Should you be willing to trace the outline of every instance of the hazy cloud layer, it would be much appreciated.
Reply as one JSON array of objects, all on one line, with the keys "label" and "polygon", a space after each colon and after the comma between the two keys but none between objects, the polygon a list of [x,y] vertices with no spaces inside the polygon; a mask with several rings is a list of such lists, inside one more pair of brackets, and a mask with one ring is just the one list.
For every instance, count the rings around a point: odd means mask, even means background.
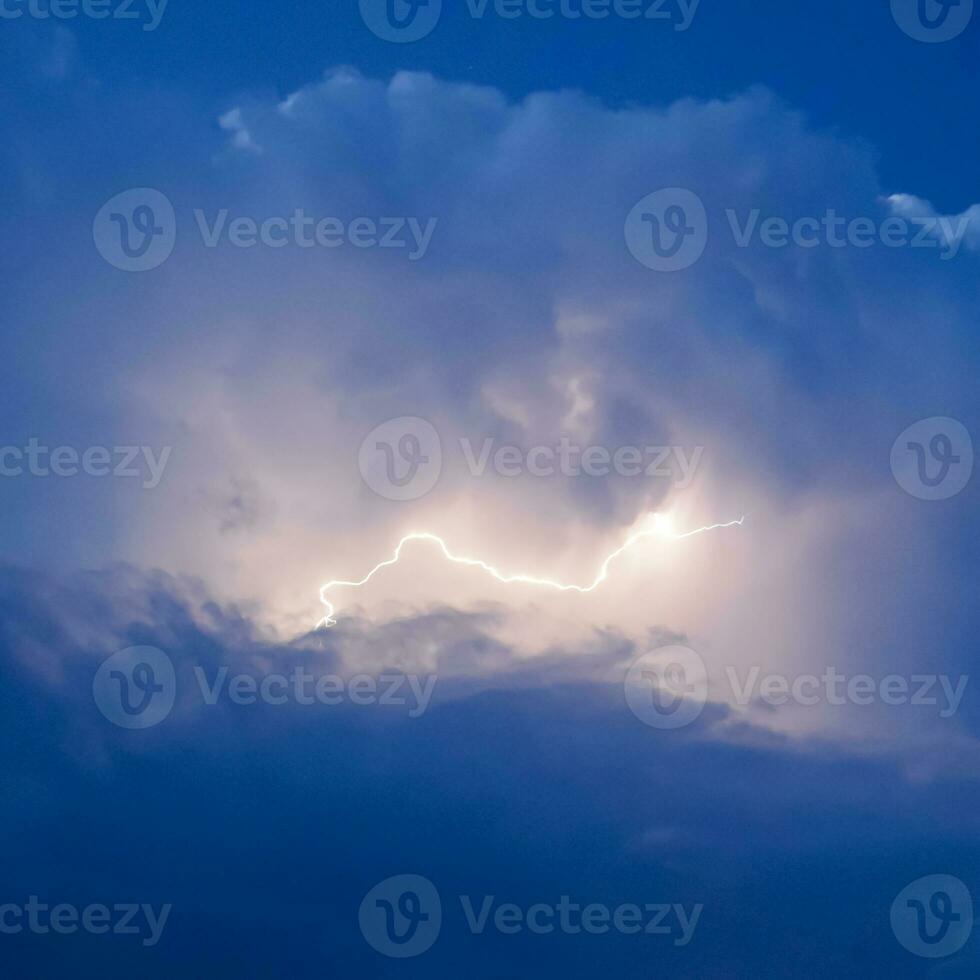
[{"label": "hazy cloud layer", "polygon": [[[600,592],[581,600],[504,587],[448,567],[423,549],[361,593],[337,594],[343,614],[377,620],[490,603],[502,610],[487,631],[497,643],[532,654],[586,648],[594,630],[611,630],[641,645],[657,627],[685,636],[711,663],[806,669],[936,670],[970,662],[977,576],[967,543],[975,522],[974,489],[936,507],[908,497],[895,485],[888,463],[892,440],[917,418],[950,414],[976,432],[976,254],[966,247],[950,260],[927,248],[766,246],[757,234],[738,244],[752,217],[821,218],[829,211],[879,223],[894,214],[868,148],[810,127],[803,117],[761,88],[723,100],[614,110],[578,92],[538,93],[514,104],[498,92],[405,72],[381,82],[338,68],[284,99],[252,94],[214,113],[159,93],[157,126],[184,134],[148,165],[127,92],[104,108],[84,87],[60,95],[79,118],[135,127],[132,141],[104,161],[101,185],[78,199],[71,169],[52,158],[42,195],[24,187],[39,215],[33,238],[19,243],[24,259],[48,245],[50,221],[69,231],[52,257],[64,270],[39,299],[15,277],[8,296],[20,327],[3,344],[12,355],[27,336],[41,341],[7,392],[8,442],[20,446],[35,434],[48,444],[173,446],[160,486],[79,478],[9,480],[10,554],[22,553],[24,527],[45,514],[33,551],[41,563],[100,565],[112,558],[201,576],[215,595],[262,605],[261,616],[286,633],[302,633],[323,614],[316,597],[322,581],[363,575],[409,529],[430,529],[504,569],[585,581],[644,511],[667,507],[681,529],[747,515],[745,527],[626,560]],[[471,476],[458,441],[555,445],[564,436],[612,450],[622,445],[704,447],[694,482],[682,490],[664,479]],[[300,208],[313,217],[436,220],[425,254],[412,262],[404,249],[204,245],[220,219],[288,217]],[[133,184],[133,173],[171,198],[178,218],[172,258],[148,274],[128,275],[106,265],[91,244],[90,219],[107,198]],[[365,486],[356,466],[359,443],[380,421],[407,414],[428,418],[443,437],[444,476],[428,497],[404,505],[381,499]],[[707,209],[709,241],[699,263],[677,274],[654,273],[633,259],[624,242],[623,220],[640,197],[677,185],[697,193]],[[34,409],[38,390],[49,394],[46,413]]]}]

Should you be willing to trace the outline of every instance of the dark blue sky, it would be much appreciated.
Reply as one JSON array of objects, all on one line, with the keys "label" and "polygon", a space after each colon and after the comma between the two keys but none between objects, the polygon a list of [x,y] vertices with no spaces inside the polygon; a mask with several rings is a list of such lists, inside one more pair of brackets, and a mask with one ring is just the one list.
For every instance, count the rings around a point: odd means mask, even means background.
[{"label": "dark blue sky", "polygon": [[72,22],[81,46],[108,86],[164,82],[218,108],[235,100],[241,91],[266,90],[284,95],[317,77],[327,65],[349,64],[372,76],[386,77],[398,69],[426,70],[451,80],[493,85],[516,99],[533,91],[569,87],[583,90],[612,104],[663,103],[682,97],[725,97],[755,84],[767,85],[821,126],[838,128],[845,136],[866,139],[880,156],[882,182],[889,191],[904,190],[932,200],[945,213],[957,213],[980,196],[978,127],[970,122],[980,116],[980,25],[975,18],[958,38],[939,44],[918,44],[897,29],[886,0],[863,3],[836,0],[804,5],[771,0],[701,0],[690,29],[678,33],[661,20],[539,21],[526,17],[510,21],[488,14],[480,21],[469,16],[464,2],[446,2],[437,30],[411,45],[386,43],[365,30],[354,2],[257,3],[252,0],[220,0],[194,5],[171,0],[159,30],[146,34],[131,22]]}]

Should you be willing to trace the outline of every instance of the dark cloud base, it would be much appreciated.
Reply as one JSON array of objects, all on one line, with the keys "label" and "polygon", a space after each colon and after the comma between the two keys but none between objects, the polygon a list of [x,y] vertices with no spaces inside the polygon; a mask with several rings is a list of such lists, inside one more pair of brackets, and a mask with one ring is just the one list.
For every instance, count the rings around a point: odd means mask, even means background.
[{"label": "dark cloud base", "polygon": [[[379,707],[179,706],[166,722],[146,732],[125,732],[104,721],[91,699],[91,673],[104,656],[135,642],[166,648],[183,676],[193,663],[242,669],[267,656],[325,671],[338,661],[317,637],[271,646],[245,617],[172,580],[125,570],[60,582],[7,568],[0,584],[0,734],[5,751],[0,902],[169,903],[174,908],[158,946],[144,949],[136,936],[0,935],[5,977],[511,977],[832,978],[976,976],[972,946],[940,969],[903,951],[890,932],[888,907],[902,886],[927,873],[953,873],[972,886],[980,882],[980,787],[969,781],[910,782],[902,759],[842,752],[822,743],[795,744],[746,729],[720,728],[718,710],[683,731],[657,733],[624,709],[621,687],[580,681],[483,688],[474,694],[452,680],[421,719]],[[665,936],[471,935],[456,895],[529,905],[569,896],[580,903],[705,903],[691,944],[678,948]],[[399,873],[421,873],[439,887],[445,916],[439,941],[417,960],[393,961],[376,954],[360,936],[357,913],[362,896],[379,880]]]}]

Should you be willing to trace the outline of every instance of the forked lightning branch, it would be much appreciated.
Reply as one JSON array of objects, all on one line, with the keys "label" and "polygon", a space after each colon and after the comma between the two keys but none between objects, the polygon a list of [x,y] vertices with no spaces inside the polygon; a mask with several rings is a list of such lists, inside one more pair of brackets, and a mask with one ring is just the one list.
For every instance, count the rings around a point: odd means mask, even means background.
[{"label": "forked lightning branch", "polygon": [[509,585],[518,584],[564,592],[591,593],[608,579],[612,565],[622,555],[642,542],[655,537],[673,541],[686,539],[711,531],[727,529],[744,524],[744,517],[725,523],[712,524],[681,533],[674,532],[669,517],[662,514],[650,514],[646,527],[630,535],[623,544],[604,559],[591,582],[584,584],[566,583],[525,573],[504,573],[482,559],[454,554],[442,538],[430,532],[411,532],[400,539],[391,557],[375,565],[368,573],[358,580],[331,580],[320,588],[320,600],[327,612],[318,625],[327,628],[336,625],[335,606],[326,596],[334,590],[342,588],[354,589],[364,586],[383,570],[400,562],[406,546],[415,542],[432,543],[448,562],[480,569],[498,582]]}]

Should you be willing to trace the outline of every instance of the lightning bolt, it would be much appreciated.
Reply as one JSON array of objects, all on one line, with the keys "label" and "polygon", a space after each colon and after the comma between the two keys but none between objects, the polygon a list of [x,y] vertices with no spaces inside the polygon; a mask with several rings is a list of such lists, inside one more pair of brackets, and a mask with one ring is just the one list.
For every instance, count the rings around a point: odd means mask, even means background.
[{"label": "lightning bolt", "polygon": [[669,528],[669,520],[662,515],[654,514],[653,526],[636,532],[629,536],[624,543],[603,560],[593,580],[588,585],[563,583],[550,579],[524,574],[504,574],[482,559],[454,555],[442,538],[430,532],[411,532],[402,537],[390,558],[377,564],[360,580],[333,580],[320,587],[320,600],[326,610],[326,615],[317,626],[333,627],[337,621],[334,617],[335,606],[325,597],[327,593],[338,587],[357,588],[365,585],[382,570],[395,564],[400,560],[405,546],[412,542],[421,541],[434,543],[449,562],[469,567],[479,568],[503,584],[518,583],[549,588],[558,591],[586,594],[592,592],[608,578],[610,567],[616,559],[642,541],[654,536],[665,537],[671,540],[681,540],[708,532],[743,525],[745,517],[725,523],[712,524],[682,533],[674,533]]}]

